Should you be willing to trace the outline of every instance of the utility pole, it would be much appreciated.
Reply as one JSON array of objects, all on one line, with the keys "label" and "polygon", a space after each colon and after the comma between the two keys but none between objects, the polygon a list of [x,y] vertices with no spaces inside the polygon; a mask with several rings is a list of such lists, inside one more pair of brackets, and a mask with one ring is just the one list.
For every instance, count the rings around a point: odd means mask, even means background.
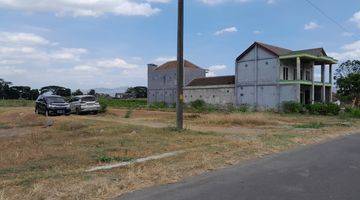
[{"label": "utility pole", "polygon": [[178,28],[177,55],[177,65],[178,63],[177,70],[177,100],[176,104],[177,116],[177,127],[178,131],[183,130],[183,103],[184,99],[183,96],[183,92],[184,68],[183,47],[183,38],[184,18],[184,1],[182,0],[178,0]]}]

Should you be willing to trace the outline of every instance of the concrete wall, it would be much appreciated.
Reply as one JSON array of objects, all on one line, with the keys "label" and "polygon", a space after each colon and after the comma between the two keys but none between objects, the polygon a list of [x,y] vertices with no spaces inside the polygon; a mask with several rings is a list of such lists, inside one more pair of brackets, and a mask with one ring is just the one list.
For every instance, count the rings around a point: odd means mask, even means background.
[{"label": "concrete wall", "polygon": [[215,105],[219,105],[234,104],[235,96],[235,86],[233,85],[220,85],[216,86],[197,86],[185,87],[184,90],[184,99],[185,103],[189,103],[196,100],[202,100],[209,104]]},{"label": "concrete wall", "polygon": [[251,50],[241,59],[236,63],[236,91],[235,89],[236,97],[236,104],[239,105],[246,104],[255,107],[259,110],[270,109],[274,109],[278,108],[279,102],[279,88],[280,62],[277,56],[258,46],[256,46]]},{"label": "concrete wall", "polygon": [[[177,76],[177,72],[176,68],[173,68],[165,70],[161,69],[162,70],[153,70],[158,66],[152,65],[148,65],[148,103],[160,102],[164,102],[168,104],[172,104],[176,102],[176,94]],[[184,86],[194,79],[197,78],[205,77],[206,73],[205,69],[200,69],[184,68]]]}]

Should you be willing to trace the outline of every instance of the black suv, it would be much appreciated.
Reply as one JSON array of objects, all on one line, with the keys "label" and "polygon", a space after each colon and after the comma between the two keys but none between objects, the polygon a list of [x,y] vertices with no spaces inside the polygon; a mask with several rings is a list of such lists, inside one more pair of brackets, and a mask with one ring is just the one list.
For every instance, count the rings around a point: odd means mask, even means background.
[{"label": "black suv", "polygon": [[43,114],[47,116],[50,115],[69,115],[71,111],[70,108],[69,103],[67,103],[63,97],[55,95],[51,95],[47,96],[43,95],[41,95],[37,98],[35,106],[35,113],[39,114]]}]

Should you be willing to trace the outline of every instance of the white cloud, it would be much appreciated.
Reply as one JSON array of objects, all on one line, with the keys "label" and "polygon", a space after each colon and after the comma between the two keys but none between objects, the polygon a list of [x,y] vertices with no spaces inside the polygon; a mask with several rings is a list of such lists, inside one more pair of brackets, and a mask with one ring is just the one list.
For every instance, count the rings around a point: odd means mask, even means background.
[{"label": "white cloud", "polygon": [[80,48],[63,48],[61,49],[56,51],[50,54],[49,57],[53,59],[62,60],[79,60],[81,55],[86,54],[88,51],[86,49]]},{"label": "white cloud", "polygon": [[97,61],[97,65],[98,67],[109,68],[129,69],[131,69],[137,68],[137,65],[133,64],[131,64],[120,58],[117,58],[113,59],[103,60]]},{"label": "white cloud", "polygon": [[214,66],[210,66],[208,69],[211,71],[217,71],[226,69],[226,65],[212,65]]},{"label": "white cloud", "polygon": [[31,45],[45,45],[49,44],[49,41],[40,36],[30,33],[26,33],[8,32],[0,32],[0,43],[11,44]]},{"label": "white cloud", "polygon": [[244,3],[252,1],[253,0],[199,0],[203,3],[209,5],[215,5],[228,2],[235,2]]},{"label": "white cloud", "polygon": [[310,23],[306,24],[305,23],[304,30],[312,30],[320,28],[320,24],[319,26],[316,22],[308,22]]},{"label": "white cloud", "polygon": [[177,60],[178,59],[174,56],[163,56],[161,57],[156,58],[153,62],[155,62],[153,63],[159,65],[169,61]]},{"label": "white cloud", "polygon": [[214,65],[209,67],[208,66],[208,71],[207,76],[210,77],[216,76],[218,71],[221,71],[227,68],[227,66],[225,65]]},{"label": "white cloud", "polygon": [[229,28],[225,28],[217,31],[213,34],[217,36],[222,35],[226,33],[231,33],[236,32],[238,31],[236,27],[227,27]]},{"label": "white cloud", "polygon": [[258,30],[255,30],[254,29],[253,34],[258,35],[262,33],[262,32]]},{"label": "white cloud", "polygon": [[342,52],[335,52],[329,53],[329,55],[339,60],[340,61],[351,60],[355,59],[359,59],[360,57],[360,40],[349,44],[344,45],[341,49],[342,49]]},{"label": "white cloud", "polygon": [[73,68],[75,71],[84,72],[97,72],[100,70],[97,68],[92,66],[86,65],[78,65]]},{"label": "white cloud", "polygon": [[25,69],[21,69],[16,67],[10,66],[1,66],[0,69],[0,74],[3,76],[21,75],[25,74],[27,71]]},{"label": "white cloud", "polygon": [[360,28],[360,11],[359,11],[355,13],[350,20],[351,21],[357,24],[358,28]]},{"label": "white cloud", "polygon": [[106,14],[120,15],[133,16],[150,16],[158,13],[161,9],[152,7],[151,3],[166,3],[170,1],[166,0],[148,0],[143,2],[130,0],[55,0],[40,0],[42,1],[34,0],[0,0],[0,8],[11,9],[30,12],[54,12],[58,16],[66,16],[68,15],[76,17],[83,16],[97,17]]}]

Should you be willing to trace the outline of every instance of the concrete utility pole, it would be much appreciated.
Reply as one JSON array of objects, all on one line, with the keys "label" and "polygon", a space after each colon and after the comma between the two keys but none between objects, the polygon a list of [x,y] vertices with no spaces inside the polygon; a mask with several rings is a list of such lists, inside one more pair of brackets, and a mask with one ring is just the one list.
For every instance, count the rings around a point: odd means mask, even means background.
[{"label": "concrete utility pole", "polygon": [[177,100],[176,104],[177,114],[177,129],[182,131],[183,127],[183,100],[184,102],[183,93],[183,82],[184,78],[183,74],[184,68],[183,47],[183,38],[184,18],[184,1],[182,0],[178,0],[178,38],[177,59],[177,64],[178,62],[177,71]]}]

